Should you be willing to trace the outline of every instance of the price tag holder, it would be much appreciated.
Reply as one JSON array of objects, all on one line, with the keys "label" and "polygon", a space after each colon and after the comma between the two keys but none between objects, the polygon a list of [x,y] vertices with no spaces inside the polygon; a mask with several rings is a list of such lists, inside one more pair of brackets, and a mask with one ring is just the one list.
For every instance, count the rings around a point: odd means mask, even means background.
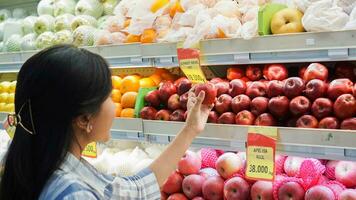
[{"label": "price tag holder", "polygon": [[247,158],[246,177],[253,180],[258,180],[273,181],[275,176],[275,156],[276,142],[278,133],[278,129],[273,127],[250,127],[249,130],[247,142]]},{"label": "price tag holder", "polygon": [[97,147],[96,142],[92,142],[94,143],[90,143],[87,145],[82,153],[83,156],[91,158],[97,158]]},{"label": "price tag holder", "polygon": [[201,68],[200,63],[200,50],[199,43],[190,48],[183,48],[183,43],[178,43],[177,48],[178,62],[180,67],[183,72],[192,83],[203,83],[207,82],[206,78]]}]

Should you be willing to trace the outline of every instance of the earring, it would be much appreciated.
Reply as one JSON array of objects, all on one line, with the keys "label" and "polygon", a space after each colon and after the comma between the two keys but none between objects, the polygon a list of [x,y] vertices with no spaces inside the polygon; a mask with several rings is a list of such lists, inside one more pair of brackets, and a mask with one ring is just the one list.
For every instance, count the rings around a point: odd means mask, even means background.
[{"label": "earring", "polygon": [[91,124],[89,122],[87,125],[87,129],[86,127],[88,133],[90,133],[91,132],[93,128]]}]

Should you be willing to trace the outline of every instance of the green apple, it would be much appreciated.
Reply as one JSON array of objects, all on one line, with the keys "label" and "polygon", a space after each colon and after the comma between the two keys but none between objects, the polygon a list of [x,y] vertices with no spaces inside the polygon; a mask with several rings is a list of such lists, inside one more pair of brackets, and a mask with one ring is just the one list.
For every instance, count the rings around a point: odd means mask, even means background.
[{"label": "green apple", "polygon": [[290,8],[286,8],[281,10],[274,14],[271,21],[271,30],[273,34],[278,34],[305,32],[302,22],[303,13],[296,9]]}]

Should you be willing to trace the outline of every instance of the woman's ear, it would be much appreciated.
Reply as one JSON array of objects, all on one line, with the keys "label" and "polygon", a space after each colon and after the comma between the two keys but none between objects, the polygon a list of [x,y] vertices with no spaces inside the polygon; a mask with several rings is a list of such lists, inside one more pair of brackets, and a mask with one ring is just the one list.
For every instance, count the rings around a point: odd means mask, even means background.
[{"label": "woman's ear", "polygon": [[79,129],[88,133],[90,133],[92,131],[93,127],[90,121],[90,116],[88,115],[82,115],[78,116],[78,117],[74,119],[74,125]]}]

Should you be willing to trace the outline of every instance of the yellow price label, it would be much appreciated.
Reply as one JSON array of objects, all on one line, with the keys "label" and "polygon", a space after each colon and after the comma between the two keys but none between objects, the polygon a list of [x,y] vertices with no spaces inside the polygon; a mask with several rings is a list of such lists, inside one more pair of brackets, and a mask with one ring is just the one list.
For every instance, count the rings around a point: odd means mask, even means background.
[{"label": "yellow price label", "polygon": [[82,153],[82,155],[88,157],[92,158],[96,158],[97,156],[97,147],[96,142],[92,142],[94,143],[90,143],[87,145]]},{"label": "yellow price label", "polygon": [[247,149],[248,158],[247,161],[247,167],[246,176],[250,178],[257,179],[269,180],[273,180],[274,176],[274,152],[273,148],[269,147],[251,146],[250,145]]}]

